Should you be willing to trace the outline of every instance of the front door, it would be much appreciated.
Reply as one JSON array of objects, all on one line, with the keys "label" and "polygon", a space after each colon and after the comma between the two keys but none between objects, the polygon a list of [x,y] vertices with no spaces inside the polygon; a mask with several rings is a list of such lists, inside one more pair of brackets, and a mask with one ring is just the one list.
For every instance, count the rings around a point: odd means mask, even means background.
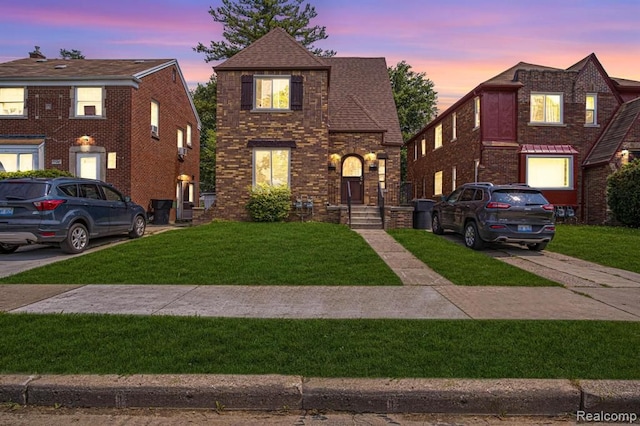
[{"label": "front door", "polygon": [[346,204],[350,188],[352,204],[364,204],[363,160],[356,155],[345,156],[342,166],[341,202],[341,203]]},{"label": "front door", "polygon": [[78,153],[76,156],[76,173],[78,177],[101,180],[102,178],[100,174],[100,153]]}]

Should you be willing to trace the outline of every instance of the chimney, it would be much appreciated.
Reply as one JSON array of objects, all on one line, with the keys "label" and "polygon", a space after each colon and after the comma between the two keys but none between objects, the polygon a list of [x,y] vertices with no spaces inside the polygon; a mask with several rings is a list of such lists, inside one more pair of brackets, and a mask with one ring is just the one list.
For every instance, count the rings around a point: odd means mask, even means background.
[{"label": "chimney", "polygon": [[42,54],[39,49],[40,49],[40,46],[35,46],[35,50],[33,52],[29,52],[29,56],[30,58],[39,59],[46,59],[45,55]]}]

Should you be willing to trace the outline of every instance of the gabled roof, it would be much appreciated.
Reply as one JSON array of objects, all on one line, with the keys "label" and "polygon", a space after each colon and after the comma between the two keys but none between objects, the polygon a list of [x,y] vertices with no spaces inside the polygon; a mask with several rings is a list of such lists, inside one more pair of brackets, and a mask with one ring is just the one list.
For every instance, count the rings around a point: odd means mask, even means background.
[{"label": "gabled roof", "polygon": [[481,85],[514,85],[519,87],[523,85],[517,81],[517,74],[519,70],[528,71],[536,70],[539,71],[564,71],[561,69],[522,62],[519,63],[488,80],[482,83]]},{"label": "gabled roof", "polygon": [[328,68],[327,64],[321,58],[314,55],[305,48],[282,28],[275,28],[268,33],[213,69],[217,70],[270,69],[324,69]]},{"label": "gabled roof", "polygon": [[175,66],[190,103],[191,108],[198,122],[197,127],[201,129],[201,122],[182,72],[176,59],[60,59],[26,58],[0,64],[0,85],[61,86],[59,85],[97,84],[105,86],[112,85],[138,87],[141,79],[146,76],[152,74],[168,67]]},{"label": "gabled roof", "polygon": [[329,132],[359,131],[364,132],[385,132],[384,139],[384,144],[393,145],[402,145],[402,136],[388,73],[386,62],[384,58],[355,58],[351,57],[341,58],[332,57],[323,59],[331,68],[331,81],[329,91]]},{"label": "gabled roof", "polygon": [[584,166],[591,166],[611,161],[618,150],[635,121],[640,117],[640,98],[636,98],[621,105],[613,118],[607,127],[589,153],[583,163]]}]

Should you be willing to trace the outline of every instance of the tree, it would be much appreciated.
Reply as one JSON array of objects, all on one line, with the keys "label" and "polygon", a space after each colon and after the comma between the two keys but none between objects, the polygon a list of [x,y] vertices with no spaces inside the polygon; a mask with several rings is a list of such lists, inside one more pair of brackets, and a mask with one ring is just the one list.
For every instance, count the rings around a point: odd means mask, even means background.
[{"label": "tree", "polygon": [[215,153],[216,143],[216,118],[217,90],[217,81],[214,74],[206,85],[198,84],[192,93],[194,104],[202,123],[200,143],[200,191],[215,191],[215,175],[216,157]]},{"label": "tree", "polygon": [[61,59],[85,59],[85,57],[80,50],[76,50],[74,49],[70,51],[66,49],[60,49],[60,55]]},{"label": "tree", "polygon": [[640,227],[640,158],[627,164],[608,177],[607,184],[607,197],[609,206],[615,217],[619,221],[623,224],[632,227]]},{"label": "tree", "polygon": [[[433,82],[426,78],[426,73],[417,73],[411,70],[411,66],[403,60],[394,67],[389,67],[388,71],[401,129],[403,138],[405,142],[420,130],[437,115],[437,92],[433,91],[434,86]],[[406,148],[401,150],[401,180],[405,181],[406,173]]]},{"label": "tree", "polygon": [[223,24],[223,41],[211,41],[209,48],[200,42],[194,49],[197,52],[204,53],[206,62],[215,61],[229,58],[277,27],[281,27],[315,55],[328,57],[335,55],[335,51],[322,49],[313,47],[313,43],[327,38],[325,26],[309,26],[310,21],[317,16],[315,8],[309,4],[303,5],[304,0],[222,0],[222,6],[215,8],[211,7],[208,12],[216,22]]}]

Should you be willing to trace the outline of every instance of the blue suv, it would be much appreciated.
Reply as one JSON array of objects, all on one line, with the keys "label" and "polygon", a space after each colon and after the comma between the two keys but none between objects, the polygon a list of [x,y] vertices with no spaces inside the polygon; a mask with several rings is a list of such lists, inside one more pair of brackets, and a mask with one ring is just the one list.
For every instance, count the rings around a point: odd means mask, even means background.
[{"label": "blue suv", "polygon": [[88,246],[90,239],[117,234],[128,234],[130,238],[139,238],[145,234],[147,218],[144,208],[124,196],[111,185],[98,180],[64,177],[57,178],[30,178],[8,179],[0,181],[0,253],[13,253],[20,245],[37,244],[59,245],[64,252],[74,254],[84,251]]}]

